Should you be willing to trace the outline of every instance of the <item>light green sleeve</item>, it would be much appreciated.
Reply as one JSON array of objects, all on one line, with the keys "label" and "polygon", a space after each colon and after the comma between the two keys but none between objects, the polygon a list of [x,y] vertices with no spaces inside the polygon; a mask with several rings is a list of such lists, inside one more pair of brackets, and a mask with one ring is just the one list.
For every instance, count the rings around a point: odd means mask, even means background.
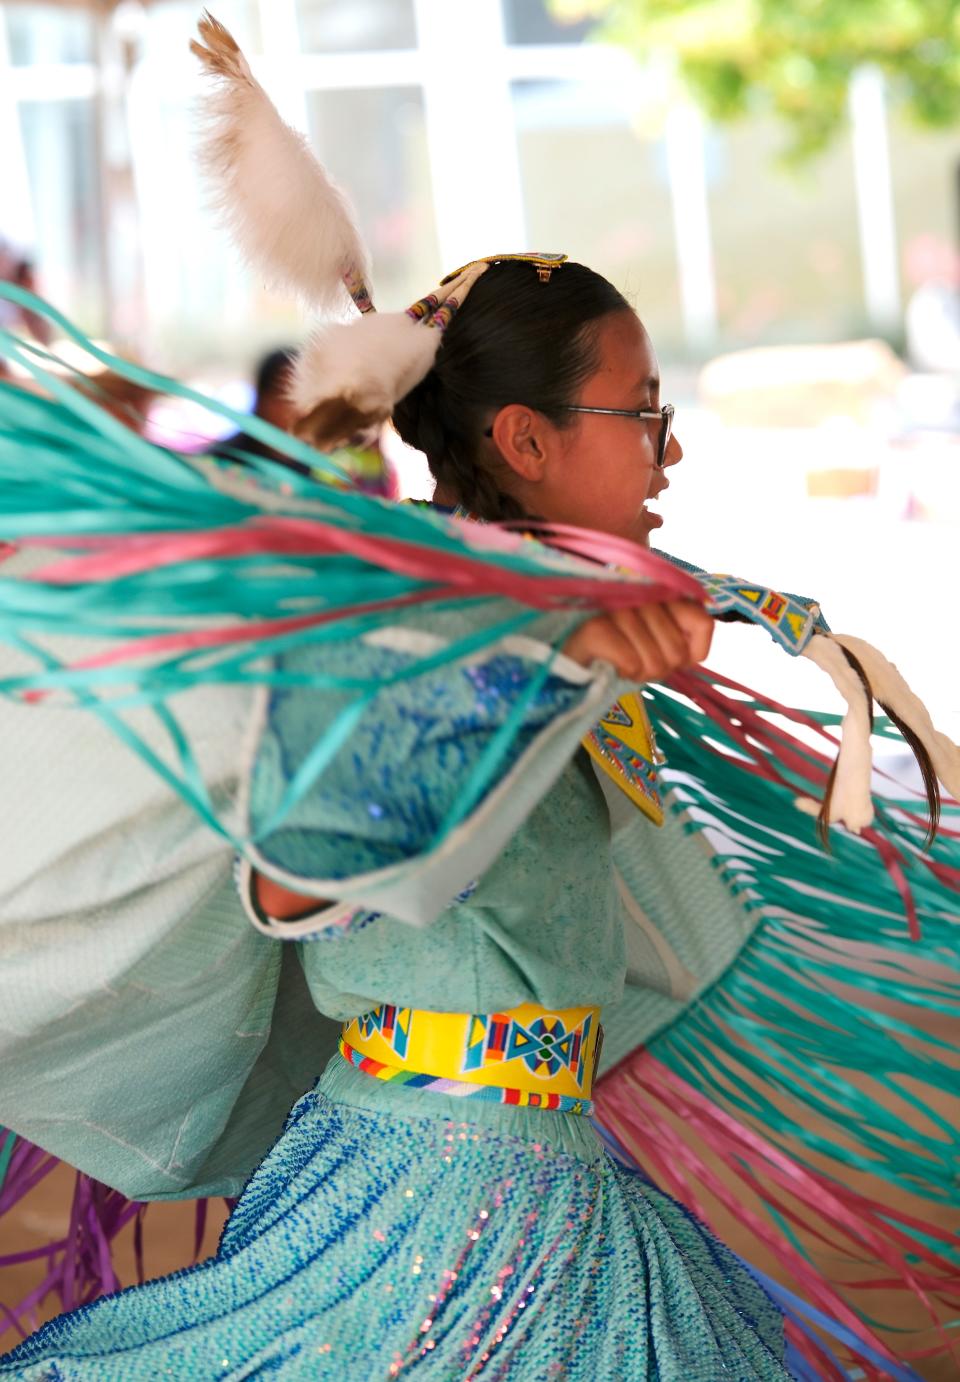
[{"label": "light green sleeve", "polygon": [[[243,915],[233,883],[231,846],[197,821],[186,805],[93,715],[61,706],[17,704],[0,696],[0,778],[3,784],[3,846],[0,850],[0,1123],[134,1198],[178,1197],[191,1192],[235,1193],[279,1130],[289,1105],[322,1069],[335,1031],[312,1007],[297,957],[254,931]],[[203,691],[178,707],[212,787],[224,802],[232,794],[236,736],[249,717],[249,698]],[[161,755],[170,751],[145,711],[127,717]]]}]

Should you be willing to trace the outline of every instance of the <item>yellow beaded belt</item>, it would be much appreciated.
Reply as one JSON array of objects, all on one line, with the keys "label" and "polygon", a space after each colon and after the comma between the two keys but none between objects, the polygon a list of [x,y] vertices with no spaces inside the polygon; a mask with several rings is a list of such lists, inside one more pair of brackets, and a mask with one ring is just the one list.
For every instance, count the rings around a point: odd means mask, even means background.
[{"label": "yellow beaded belt", "polygon": [[598,1007],[552,1009],[526,1004],[489,1015],[435,1012],[385,1005],[343,1024],[339,1045],[341,1055],[361,1071],[378,1079],[450,1095],[590,1115],[590,1095],[602,1037]]}]

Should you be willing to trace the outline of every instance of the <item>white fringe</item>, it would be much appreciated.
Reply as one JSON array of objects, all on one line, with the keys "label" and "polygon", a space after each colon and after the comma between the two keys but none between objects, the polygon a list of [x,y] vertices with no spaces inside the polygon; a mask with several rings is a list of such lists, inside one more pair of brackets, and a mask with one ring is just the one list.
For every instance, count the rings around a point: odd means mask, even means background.
[{"label": "white fringe", "polygon": [[828,674],[847,705],[847,714],[843,717],[835,778],[828,816],[829,823],[841,823],[855,833],[870,825],[875,817],[870,789],[872,764],[870,737],[871,705],[858,676],[844,658],[842,650],[830,635],[815,634],[802,653]]},{"label": "white fringe", "polygon": [[927,749],[936,775],[952,798],[960,800],[960,747],[935,728],[927,708],[911,689],[896,667],[877,649],[863,640],[849,635],[834,635],[835,641],[848,648],[861,664],[870,682],[876,699],[883,702],[911,728]]},{"label": "white fringe", "polygon": [[297,292],[314,310],[342,314],[351,302],[341,276],[353,266],[369,284],[369,255],[347,197],[314,157],[304,137],[284,123],[261,85],[254,78],[248,63],[229,31],[205,11],[199,23],[200,42],[193,40],[191,47],[212,79],[200,108],[201,132],[198,153],[219,212],[239,249],[251,265],[274,285]]}]

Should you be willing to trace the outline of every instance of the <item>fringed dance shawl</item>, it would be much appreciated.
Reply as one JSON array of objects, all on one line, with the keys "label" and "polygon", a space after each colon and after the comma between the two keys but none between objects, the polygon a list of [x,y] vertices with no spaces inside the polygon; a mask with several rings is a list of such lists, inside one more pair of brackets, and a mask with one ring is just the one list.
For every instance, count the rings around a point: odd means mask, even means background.
[{"label": "fringed dance shawl", "polygon": [[[948,800],[932,843],[924,804],[891,786],[872,793],[869,734],[897,735],[891,720],[871,720],[875,690],[954,794],[957,754],[875,650],[831,636],[813,602],[703,572],[598,535],[551,529],[548,542],[366,497],[349,489],[334,456],[322,459],[323,483],[254,457],[242,469],[187,458],[145,442],[43,366],[41,354],[6,335],[2,347],[42,383],[45,395],[0,383],[0,692],[21,718],[73,717],[79,755],[85,725],[96,725],[107,775],[131,764],[130,843],[141,811],[165,823],[173,864],[152,858],[144,881],[170,888],[171,909],[212,906],[210,936],[229,966],[238,913],[229,872],[235,852],[284,878],[271,842],[304,824],[313,788],[392,686],[418,686],[522,644],[530,675],[516,686],[465,781],[454,782],[410,860],[341,879],[296,879],[302,889],[424,924],[493,857],[585,737],[606,726],[608,756],[663,806],[659,833],[613,772],[607,779],[629,954],[625,1001],[604,1017],[608,1039],[596,1110],[614,1149],[721,1231],[730,1218],[748,1229],[814,1377],[839,1377],[851,1356],[868,1376],[910,1376],[909,1360],[948,1353],[960,1292],[954,1214],[957,1123],[945,1111],[956,1097],[958,807]],[[531,731],[529,714],[571,629],[594,612],[668,598],[697,598],[719,617],[743,616],[769,630],[789,653],[813,656],[848,698],[841,738],[832,717],[806,716],[703,669],[643,690],[642,700],[664,762],[616,747],[633,689],[615,682],[608,669],[569,670],[563,712]],[[122,1181],[131,1199],[236,1191],[259,1153],[256,1132],[315,1075],[277,1029],[242,1087],[223,1091],[221,1067],[210,1065],[211,1127],[194,1161],[169,1180]],[[84,1177],[67,1238],[49,1248],[49,1287],[69,1305],[113,1286],[108,1240],[138,1208]],[[319,733],[270,799],[244,800],[242,730],[258,695],[312,696]],[[316,1051],[331,1036],[271,941],[247,927],[245,971],[274,987],[274,1022],[305,1021]],[[0,1211],[9,1209],[53,1164],[48,1155],[10,1133],[0,1138]],[[0,1122],[51,1148],[41,1133],[42,1083],[29,1116],[0,1104]],[[315,451],[255,420],[244,423],[277,450],[318,467]],[[52,798],[71,763],[42,760],[36,762],[39,799]],[[323,649],[322,674],[291,671],[290,650]],[[111,360],[116,370],[196,400],[184,387]],[[89,814],[108,811],[91,782]],[[377,666],[357,649],[391,648]],[[928,1330],[921,1346],[890,1332]],[[96,853],[82,821],[75,846]],[[68,322],[29,299],[90,349]],[[10,1312],[8,1322],[26,1328],[30,1313]],[[189,873],[197,892],[175,893]]]}]

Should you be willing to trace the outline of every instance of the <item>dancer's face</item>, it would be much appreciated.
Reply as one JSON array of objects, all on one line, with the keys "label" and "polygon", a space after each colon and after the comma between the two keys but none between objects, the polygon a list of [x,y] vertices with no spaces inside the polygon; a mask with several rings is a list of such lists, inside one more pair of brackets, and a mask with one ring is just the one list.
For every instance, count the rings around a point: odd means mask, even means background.
[{"label": "dancer's face", "polygon": [[[668,469],[682,458],[683,451],[674,435],[668,442],[663,470],[657,468],[660,421],[598,413],[570,413],[566,425],[558,425],[520,405],[510,405],[499,412],[493,424],[493,439],[511,470],[510,487],[527,512],[552,521],[573,524],[621,536],[649,546],[650,532],[661,525],[661,516],[647,506],[669,486]],[[583,406],[655,412],[660,408],[659,367],[651,341],[637,316],[631,310],[611,314],[600,323],[597,344],[599,365],[571,402]]]}]

